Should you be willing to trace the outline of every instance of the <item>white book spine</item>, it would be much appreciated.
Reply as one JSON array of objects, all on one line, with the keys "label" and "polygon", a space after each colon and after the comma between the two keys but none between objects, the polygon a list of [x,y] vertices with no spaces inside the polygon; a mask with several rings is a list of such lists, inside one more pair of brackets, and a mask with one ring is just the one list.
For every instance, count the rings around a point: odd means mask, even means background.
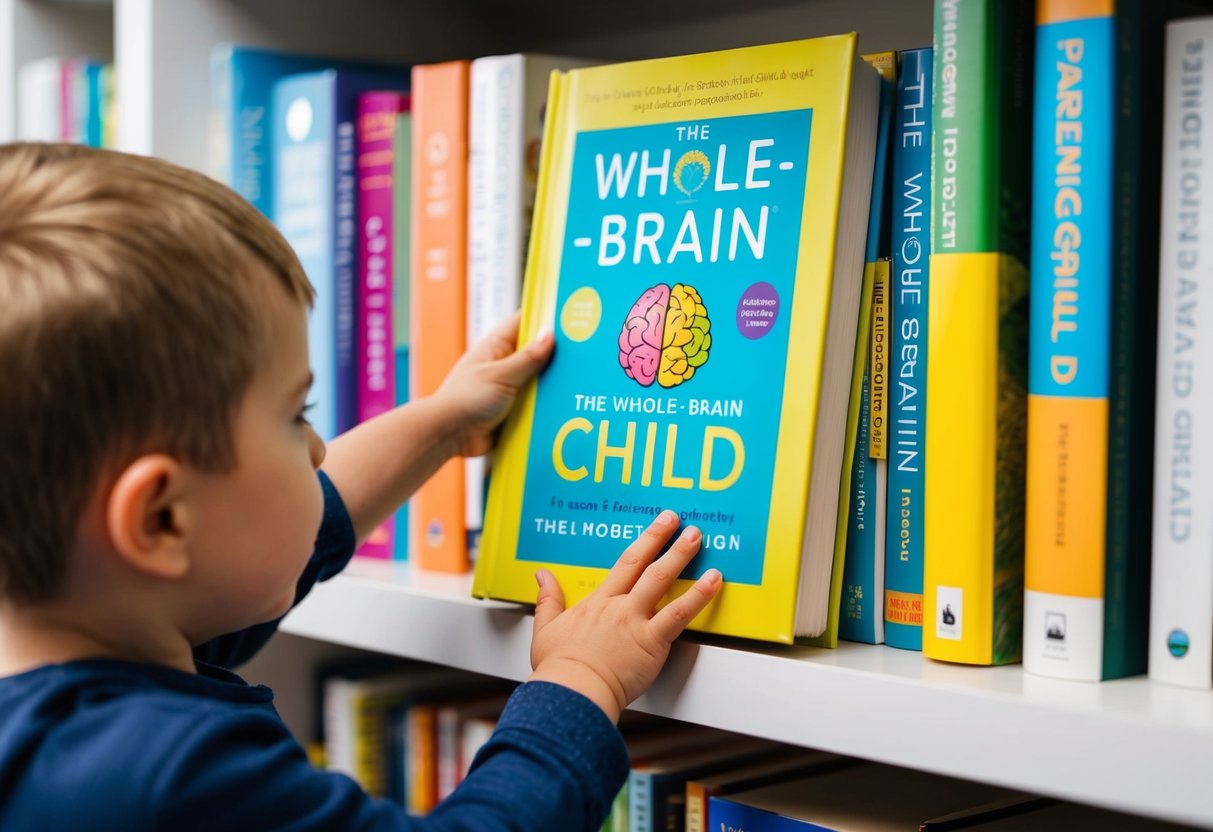
[{"label": "white book spine", "polygon": [[32,141],[59,142],[62,138],[61,107],[62,82],[61,77],[63,61],[53,57],[32,61],[21,66],[17,78],[18,106],[16,135],[19,140]]},{"label": "white book spine", "polygon": [[1208,315],[1206,294],[1213,264],[1213,139],[1213,17],[1169,24],[1166,39],[1160,256],[1159,322],[1149,662],[1149,676],[1155,680],[1196,688],[1213,688],[1213,481],[1213,437],[1206,428],[1213,423],[1213,362],[1205,339],[1213,322],[1201,323]]}]

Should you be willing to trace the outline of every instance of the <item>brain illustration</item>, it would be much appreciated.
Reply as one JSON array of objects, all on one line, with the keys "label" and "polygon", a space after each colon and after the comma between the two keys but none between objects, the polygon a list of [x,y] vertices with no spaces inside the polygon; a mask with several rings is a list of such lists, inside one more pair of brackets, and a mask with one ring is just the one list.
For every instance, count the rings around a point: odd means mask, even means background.
[{"label": "brain illustration", "polygon": [[673,388],[689,380],[708,359],[711,344],[710,321],[701,297],[693,286],[676,283],[672,288],[664,284],[658,284],[644,292],[628,313],[619,337],[619,362],[628,376],[644,387],[651,386],[655,380],[662,387]]}]

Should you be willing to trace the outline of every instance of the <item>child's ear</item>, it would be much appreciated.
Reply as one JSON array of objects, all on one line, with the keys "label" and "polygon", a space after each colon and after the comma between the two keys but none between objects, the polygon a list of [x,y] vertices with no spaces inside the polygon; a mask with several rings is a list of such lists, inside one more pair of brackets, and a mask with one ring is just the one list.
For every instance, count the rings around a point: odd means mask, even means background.
[{"label": "child's ear", "polygon": [[107,528],[113,547],[128,565],[147,575],[170,580],[181,578],[188,572],[190,565],[187,542],[191,519],[187,497],[188,474],[179,461],[165,454],[148,454],[137,459],[120,472],[110,491],[105,513]]}]

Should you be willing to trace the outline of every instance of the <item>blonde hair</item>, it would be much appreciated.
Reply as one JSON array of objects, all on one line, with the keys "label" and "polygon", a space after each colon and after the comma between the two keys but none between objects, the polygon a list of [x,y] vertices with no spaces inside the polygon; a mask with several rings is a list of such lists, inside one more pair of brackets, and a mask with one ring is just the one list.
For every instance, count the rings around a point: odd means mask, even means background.
[{"label": "blonde hair", "polygon": [[292,249],[266,218],[230,189],[202,175],[156,159],[67,145],[14,144],[0,147],[0,413],[0,597],[19,604],[55,600],[65,587],[68,558],[87,502],[105,471],[150,451],[170,453],[207,470],[228,471],[235,462],[230,428],[236,411],[269,339],[257,315],[257,299],[275,282],[302,304],[311,304],[312,290]]}]

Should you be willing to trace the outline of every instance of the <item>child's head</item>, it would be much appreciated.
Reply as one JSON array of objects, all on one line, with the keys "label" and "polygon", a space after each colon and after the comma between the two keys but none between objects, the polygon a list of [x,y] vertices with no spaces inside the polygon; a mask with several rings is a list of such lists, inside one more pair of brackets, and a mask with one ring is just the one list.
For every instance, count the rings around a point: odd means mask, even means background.
[{"label": "child's head", "polygon": [[234,425],[254,380],[272,364],[280,347],[268,307],[297,310],[300,320],[313,292],[293,252],[268,221],[231,190],[204,176],[155,159],[70,146],[0,145],[0,427],[0,599],[19,605],[56,601],[65,590],[70,552],[77,546],[82,516],[99,489],[140,456],[159,453],[205,475],[226,475],[241,465]]}]

